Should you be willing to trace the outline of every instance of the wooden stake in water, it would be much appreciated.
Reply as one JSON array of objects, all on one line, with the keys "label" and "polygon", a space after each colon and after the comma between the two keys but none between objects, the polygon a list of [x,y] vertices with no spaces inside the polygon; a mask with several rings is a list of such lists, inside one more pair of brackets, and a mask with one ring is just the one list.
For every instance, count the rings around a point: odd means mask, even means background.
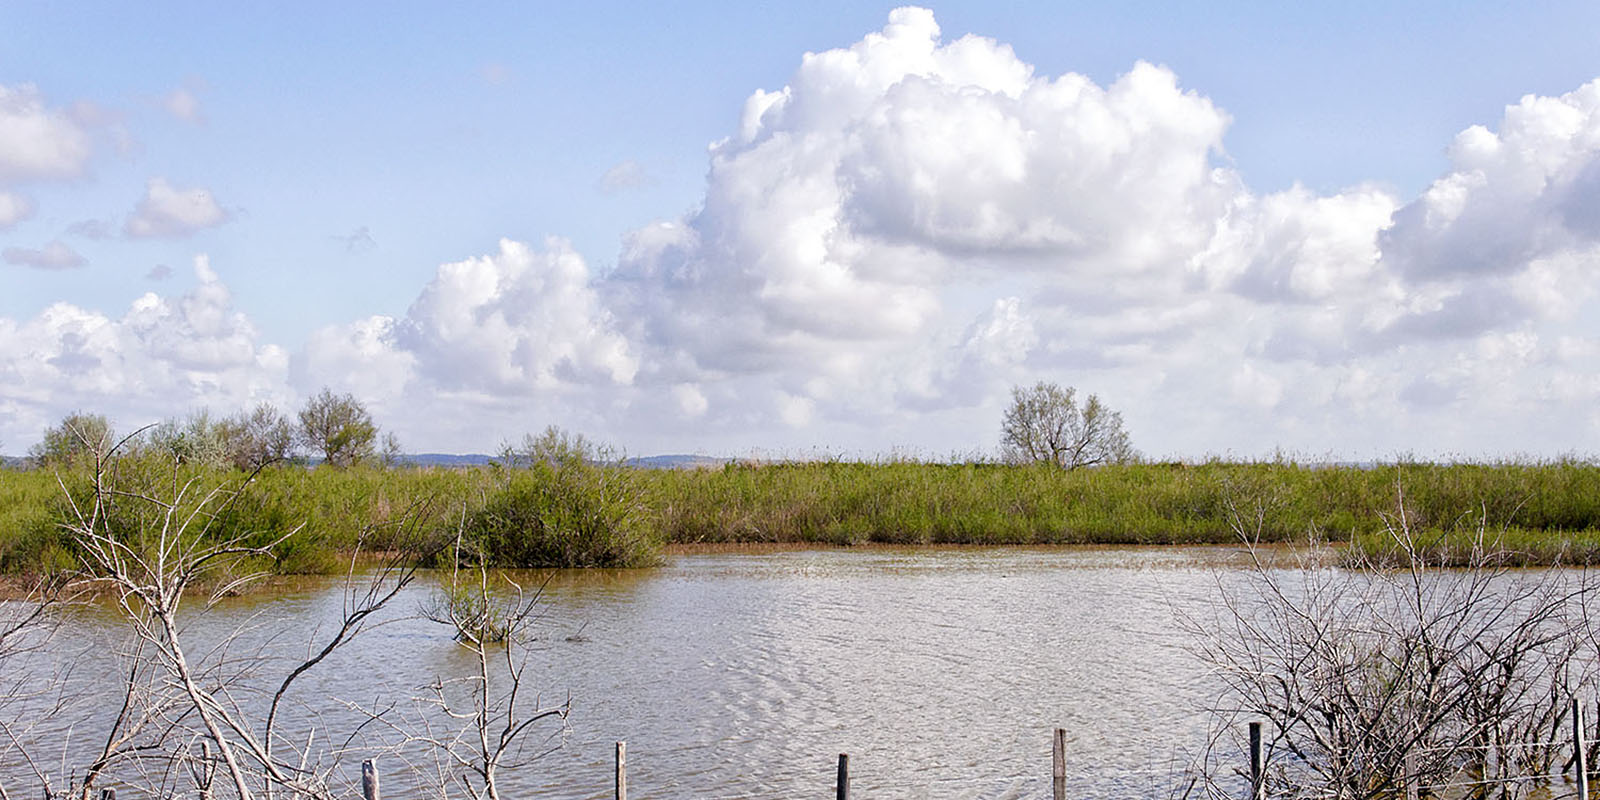
[{"label": "wooden stake in water", "polygon": [[616,741],[615,746],[615,800],[627,800],[626,755],[626,741]]},{"label": "wooden stake in water", "polygon": [[1573,729],[1574,759],[1577,775],[1577,797],[1581,800],[1588,800],[1588,772],[1583,711],[1580,701],[1575,697],[1571,703],[1573,719]]},{"label": "wooden stake in water", "polygon": [[1065,746],[1066,733],[1065,729],[1058,728],[1054,730],[1052,750],[1052,770],[1053,800],[1066,800],[1066,779]]},{"label": "wooden stake in water", "polygon": [[849,792],[849,780],[848,755],[841,753],[838,758],[836,781],[836,796],[837,800],[848,800]]},{"label": "wooden stake in water", "polygon": [[367,759],[362,762],[362,791],[364,800],[380,800],[379,776],[373,759]]},{"label": "wooden stake in water", "polygon": [[1262,722],[1249,722],[1251,800],[1265,800],[1264,791],[1264,763],[1262,745]]}]

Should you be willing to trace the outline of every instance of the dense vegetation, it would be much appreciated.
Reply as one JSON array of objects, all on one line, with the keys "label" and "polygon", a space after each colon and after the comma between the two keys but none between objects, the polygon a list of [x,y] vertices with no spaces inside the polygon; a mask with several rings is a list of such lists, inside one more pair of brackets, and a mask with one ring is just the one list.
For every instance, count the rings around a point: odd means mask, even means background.
[{"label": "dense vegetation", "polygon": [[[228,502],[215,504],[209,530],[217,537],[259,533],[265,542],[301,524],[303,531],[274,546],[271,568],[284,573],[337,570],[345,554],[413,546],[419,530],[440,541],[460,536],[490,563],[529,566],[636,566],[654,564],[663,545],[683,543],[802,542],[833,544],[1188,544],[1236,542],[1241,533],[1269,542],[1316,538],[1352,544],[1379,557],[1392,544],[1385,528],[1402,514],[1422,545],[1442,554],[1465,553],[1486,540],[1516,562],[1588,562],[1600,557],[1600,465],[1583,461],[1447,465],[1400,463],[1361,468],[1274,463],[1126,464],[1068,471],[1046,465],[871,463],[736,464],[709,470],[649,470],[607,465],[559,451],[501,466],[461,469],[384,467],[374,463],[345,468],[279,465],[263,469],[243,487],[249,474],[232,468],[183,464],[148,453],[115,462],[114,478],[129,488],[159,495],[192,478],[197,488],[244,489]],[[0,567],[13,572],[70,567],[80,560],[62,526],[72,512],[68,497],[88,482],[85,465],[0,472]]]}]

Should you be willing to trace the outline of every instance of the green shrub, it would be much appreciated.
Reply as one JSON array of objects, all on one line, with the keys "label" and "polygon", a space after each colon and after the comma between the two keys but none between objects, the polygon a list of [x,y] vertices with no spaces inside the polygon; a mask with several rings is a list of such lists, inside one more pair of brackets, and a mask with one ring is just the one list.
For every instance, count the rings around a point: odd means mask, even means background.
[{"label": "green shrub", "polygon": [[506,470],[502,485],[491,491],[481,506],[467,514],[463,534],[491,565],[501,567],[636,567],[657,564],[660,557],[637,486],[639,474],[623,467],[599,466],[571,460],[559,463],[538,462],[526,469]]}]

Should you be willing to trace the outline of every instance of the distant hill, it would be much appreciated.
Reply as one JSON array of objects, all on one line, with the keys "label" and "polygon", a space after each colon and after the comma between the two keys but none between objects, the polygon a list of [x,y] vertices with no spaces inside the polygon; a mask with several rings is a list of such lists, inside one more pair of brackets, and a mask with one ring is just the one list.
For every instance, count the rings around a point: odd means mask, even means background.
[{"label": "distant hill", "polygon": [[718,468],[733,461],[733,459],[695,455],[679,454],[670,454],[636,458],[630,458],[625,461],[627,465],[641,468],[664,469],[685,469]]},{"label": "distant hill", "polygon": [[419,466],[440,466],[459,467],[488,465],[494,459],[490,456],[483,454],[455,454],[424,453],[420,454],[403,454],[398,458],[402,463]]}]

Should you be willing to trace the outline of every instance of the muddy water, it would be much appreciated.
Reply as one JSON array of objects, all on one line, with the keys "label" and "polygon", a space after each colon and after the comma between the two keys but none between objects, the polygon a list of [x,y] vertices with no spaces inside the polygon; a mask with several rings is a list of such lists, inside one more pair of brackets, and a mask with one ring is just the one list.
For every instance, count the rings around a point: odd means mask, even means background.
[{"label": "muddy water", "polygon": [[[1179,615],[1213,606],[1238,557],[1227,549],[1004,549],[870,549],[675,555],[660,569],[616,572],[557,572],[544,588],[544,611],[529,649],[525,682],[546,706],[571,699],[570,717],[534,728],[527,763],[501,776],[510,797],[609,798],[615,741],[626,739],[632,797],[831,797],[837,755],[849,753],[854,797],[1048,797],[1051,730],[1065,727],[1073,797],[1163,796],[1174,764],[1203,744],[1216,687],[1186,650]],[[409,702],[437,680],[466,674],[471,664],[449,629],[417,615],[433,590],[431,579],[414,585],[354,644],[314,670],[293,695],[292,728],[353,729],[360,717],[350,706],[387,710],[387,719],[415,730],[427,708]],[[233,681],[235,701],[254,708],[282,664],[301,655],[338,615],[344,596],[340,582],[319,579],[190,615],[187,633],[196,652],[243,628],[225,654],[258,669]],[[75,667],[57,686],[76,699],[100,697],[83,709],[35,726],[28,735],[55,745],[76,737],[81,748],[104,721],[126,642],[115,616],[103,610],[76,614],[48,651],[50,668]],[[400,758],[380,759],[391,795],[408,782]],[[0,707],[7,714],[53,701],[43,697]],[[368,725],[356,742],[383,736],[383,725]],[[0,771],[15,777],[22,765],[0,760]],[[343,759],[350,776],[359,753]]]}]

